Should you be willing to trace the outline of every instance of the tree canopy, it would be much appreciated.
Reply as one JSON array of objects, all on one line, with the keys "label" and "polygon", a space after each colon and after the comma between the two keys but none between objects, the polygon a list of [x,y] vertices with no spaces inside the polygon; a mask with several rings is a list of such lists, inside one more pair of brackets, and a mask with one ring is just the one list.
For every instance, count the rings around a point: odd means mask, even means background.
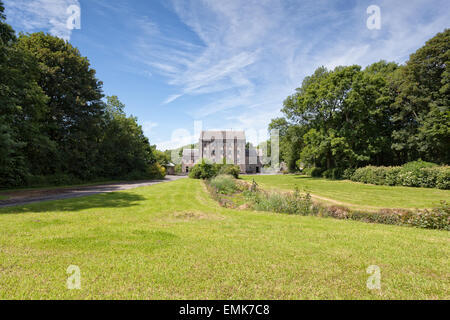
[{"label": "tree canopy", "polygon": [[408,62],[403,66],[383,61],[375,63],[363,69],[359,66],[340,66],[331,71],[321,66],[312,75],[305,78],[301,87],[284,101],[283,113],[285,117],[272,120],[269,129],[279,129],[281,138],[281,157],[292,171],[300,165],[305,167],[316,168],[326,176],[339,177],[346,168],[355,168],[367,165],[393,165],[421,159],[438,163],[448,164],[450,160],[450,133],[449,84],[450,30],[445,30],[426,43],[426,45],[411,56]]},{"label": "tree canopy", "polygon": [[126,106],[115,96],[109,97],[104,101],[102,82],[96,78],[96,71],[91,67],[88,59],[82,56],[78,49],[62,39],[44,33],[22,34],[17,38],[13,29],[5,23],[4,7],[0,0],[0,186],[4,187],[92,180],[102,178],[108,179],[121,178],[148,178],[152,176],[161,176],[163,172],[160,167],[156,167],[156,156],[135,117],[127,117],[124,110]]}]

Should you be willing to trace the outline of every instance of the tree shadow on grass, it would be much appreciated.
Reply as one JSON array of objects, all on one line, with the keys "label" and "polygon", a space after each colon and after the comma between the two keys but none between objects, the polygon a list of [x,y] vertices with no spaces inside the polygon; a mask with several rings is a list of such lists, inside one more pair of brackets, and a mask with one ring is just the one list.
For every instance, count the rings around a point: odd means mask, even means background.
[{"label": "tree shadow on grass", "polygon": [[295,176],[294,179],[301,179],[316,180],[323,180],[323,178],[318,177],[314,177],[306,176],[298,175],[300,176]]},{"label": "tree shadow on grass", "polygon": [[12,207],[0,208],[0,215],[9,214],[37,213],[44,212],[72,212],[90,209],[118,208],[122,208],[138,206],[143,201],[147,198],[137,194],[123,191],[121,192],[106,193],[67,199],[48,201],[17,206]]}]

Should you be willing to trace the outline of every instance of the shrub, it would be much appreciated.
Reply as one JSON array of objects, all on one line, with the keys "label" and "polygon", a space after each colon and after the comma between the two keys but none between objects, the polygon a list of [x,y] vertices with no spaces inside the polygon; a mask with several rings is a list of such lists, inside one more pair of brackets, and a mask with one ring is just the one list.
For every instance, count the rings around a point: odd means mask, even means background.
[{"label": "shrub", "polygon": [[439,165],[429,162],[427,162],[420,160],[416,161],[415,161],[404,164],[404,165],[401,167],[407,171],[413,171],[426,168],[431,168],[436,167]]},{"label": "shrub", "polygon": [[313,177],[322,177],[323,170],[320,168],[314,167],[310,167],[312,168],[305,168],[303,171],[304,174]]},{"label": "shrub", "polygon": [[323,172],[322,175],[324,178],[336,180],[337,179],[341,179],[343,175],[344,171],[343,169],[339,168],[332,168],[334,169],[330,169]]},{"label": "shrub", "polygon": [[148,174],[150,178],[155,179],[163,179],[166,175],[166,169],[159,164],[157,163],[154,164],[149,166],[148,170]]},{"label": "shrub", "polygon": [[193,179],[201,179],[206,180],[210,179],[214,177],[218,174],[219,166],[217,165],[208,163],[203,160],[202,163],[195,165],[191,170],[189,174],[189,177]]},{"label": "shrub", "polygon": [[440,207],[435,208],[431,211],[425,210],[422,212],[417,212],[409,216],[405,223],[406,224],[413,226],[430,229],[442,229],[450,231],[450,205],[444,201]]},{"label": "shrub", "polygon": [[236,165],[222,165],[219,171],[219,174],[224,175],[230,175],[237,179],[239,178],[240,171],[240,167]]},{"label": "shrub", "polygon": [[343,179],[351,180],[352,177],[356,170],[357,169],[352,168],[348,168],[344,170],[342,176]]},{"label": "shrub", "polygon": [[438,166],[434,164],[421,161],[417,161],[415,162],[409,163],[402,167],[378,167],[370,166],[357,169],[351,177],[352,181],[378,185],[400,186],[415,187],[450,189],[450,167],[446,166]]},{"label": "shrub", "polygon": [[236,184],[234,177],[230,175],[219,175],[213,179],[208,183],[215,188],[218,193],[225,194],[232,194],[238,190],[238,186]]}]

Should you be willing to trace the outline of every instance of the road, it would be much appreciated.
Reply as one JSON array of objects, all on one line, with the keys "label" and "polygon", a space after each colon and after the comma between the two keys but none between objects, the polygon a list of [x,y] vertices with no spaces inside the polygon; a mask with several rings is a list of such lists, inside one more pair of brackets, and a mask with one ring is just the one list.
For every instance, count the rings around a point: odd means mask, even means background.
[{"label": "road", "polygon": [[183,176],[168,176],[163,180],[144,181],[134,182],[127,182],[92,186],[68,188],[48,189],[31,190],[15,191],[1,194],[7,198],[6,200],[0,200],[0,208],[18,206],[46,201],[61,200],[65,199],[76,198],[98,194],[114,192],[159,184],[179,180],[177,179],[187,178]]}]

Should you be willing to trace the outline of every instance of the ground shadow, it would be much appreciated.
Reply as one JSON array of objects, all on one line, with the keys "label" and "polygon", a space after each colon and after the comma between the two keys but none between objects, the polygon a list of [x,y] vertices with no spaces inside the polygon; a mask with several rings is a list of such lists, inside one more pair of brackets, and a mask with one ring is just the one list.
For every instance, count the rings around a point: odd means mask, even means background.
[{"label": "ground shadow", "polygon": [[323,180],[323,178],[318,177],[302,176],[298,175],[300,176],[295,176],[294,179],[301,179],[316,180]]},{"label": "ground shadow", "polygon": [[9,214],[37,213],[42,212],[53,212],[57,211],[62,212],[67,212],[80,211],[88,209],[103,208],[123,208],[137,206],[140,202],[145,200],[146,198],[138,194],[126,192],[114,192],[112,193],[106,193],[80,197],[60,200],[48,201],[12,207],[0,208],[0,215]]}]

